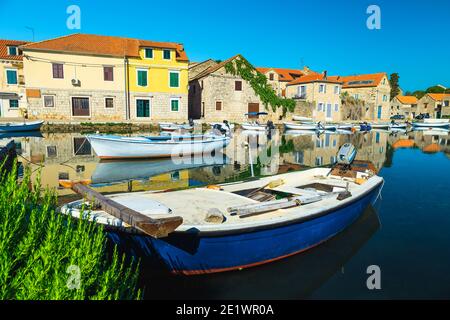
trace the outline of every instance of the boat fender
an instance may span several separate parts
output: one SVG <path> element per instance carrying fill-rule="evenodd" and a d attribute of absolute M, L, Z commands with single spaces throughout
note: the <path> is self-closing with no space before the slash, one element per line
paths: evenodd
<path fill-rule="evenodd" d="M 209 209 L 206 215 L 204 220 L 209 223 L 221 224 L 222 223 L 225 221 L 225 217 L 219 209 L 215 208 L 210 208 L 212 209 Z"/>
<path fill-rule="evenodd" d="M 355 178 L 354 181 L 356 184 L 360 185 L 364 184 L 367 180 L 363 178 Z"/>
<path fill-rule="evenodd" d="M 216 190 L 222 190 L 222 188 L 220 186 L 216 185 L 210 185 L 206 186 L 207 189 Z"/>

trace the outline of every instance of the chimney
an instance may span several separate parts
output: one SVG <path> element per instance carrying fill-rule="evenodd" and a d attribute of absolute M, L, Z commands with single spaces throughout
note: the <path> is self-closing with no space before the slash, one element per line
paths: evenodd
<path fill-rule="evenodd" d="M 309 68 L 308 66 L 304 66 L 303 71 L 305 75 L 309 74 L 310 69 Z"/>
<path fill-rule="evenodd" d="M 327 77 L 327 71 L 325 71 L 327 70 L 323 71 L 323 77 L 326 81 Z"/>

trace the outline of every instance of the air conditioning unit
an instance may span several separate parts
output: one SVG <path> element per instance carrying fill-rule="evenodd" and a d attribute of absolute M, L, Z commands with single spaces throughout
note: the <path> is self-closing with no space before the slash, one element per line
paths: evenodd
<path fill-rule="evenodd" d="M 73 86 L 80 86 L 81 84 L 80 80 L 76 79 L 72 79 L 71 82 Z"/>

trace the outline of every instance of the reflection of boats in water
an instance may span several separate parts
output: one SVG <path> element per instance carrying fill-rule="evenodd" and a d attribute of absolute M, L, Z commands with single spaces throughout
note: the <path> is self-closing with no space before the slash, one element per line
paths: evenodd
<path fill-rule="evenodd" d="M 450 132 L 450 130 L 449 129 L 441 128 L 431 128 L 433 129 L 422 127 L 414 127 L 414 130 L 412 131 L 418 132 L 422 132 L 423 135 L 448 135 Z"/>
<path fill-rule="evenodd" d="M 315 131 L 311 130 L 286 130 L 284 133 L 284 135 L 289 136 L 300 136 L 304 135 L 308 136 L 314 136 L 318 134 Z"/>
<path fill-rule="evenodd" d="M 218 165 L 220 166 L 229 163 L 229 158 L 221 153 L 218 153 L 214 156 L 208 156 L 190 157 L 174 159 L 165 159 L 138 161 L 113 161 L 99 162 L 94 171 L 91 178 L 93 185 L 104 184 L 108 184 L 116 182 L 121 182 L 131 180 L 137 180 L 146 179 L 150 177 L 170 172 L 195 168 Z"/>
<path fill-rule="evenodd" d="M 43 137 L 40 131 L 16 131 L 12 132 L 0 132 L 0 139 L 7 138 L 12 138 L 31 137 L 36 137 L 41 138 Z"/>
<path fill-rule="evenodd" d="M 150 299 L 293 299 L 306 298 L 319 288 L 355 255 L 374 234 L 380 227 L 378 216 L 373 207 L 369 206 L 361 217 L 339 235 L 323 244 L 301 255 L 293 256 L 287 259 L 255 268 L 223 274 L 218 274 L 195 277 L 185 277 L 175 276 L 161 271 L 157 266 L 143 265 L 143 274 L 142 285 L 148 287 L 143 298 Z"/>

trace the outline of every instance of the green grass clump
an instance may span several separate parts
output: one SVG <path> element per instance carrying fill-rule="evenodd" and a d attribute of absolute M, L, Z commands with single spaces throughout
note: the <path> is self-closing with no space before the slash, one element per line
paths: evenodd
<path fill-rule="evenodd" d="M 0 299 L 38 300 L 107 299 L 140 299 L 141 291 L 137 289 L 138 265 L 133 262 L 127 262 L 124 256 L 120 257 L 116 250 L 106 250 L 106 235 L 102 227 L 84 219 L 78 220 L 56 212 L 57 197 L 54 191 L 47 188 L 42 192 L 39 178 L 31 189 L 30 171 L 25 169 L 24 178 L 18 183 L 16 179 L 17 166 L 11 173 L 0 176 Z"/>

